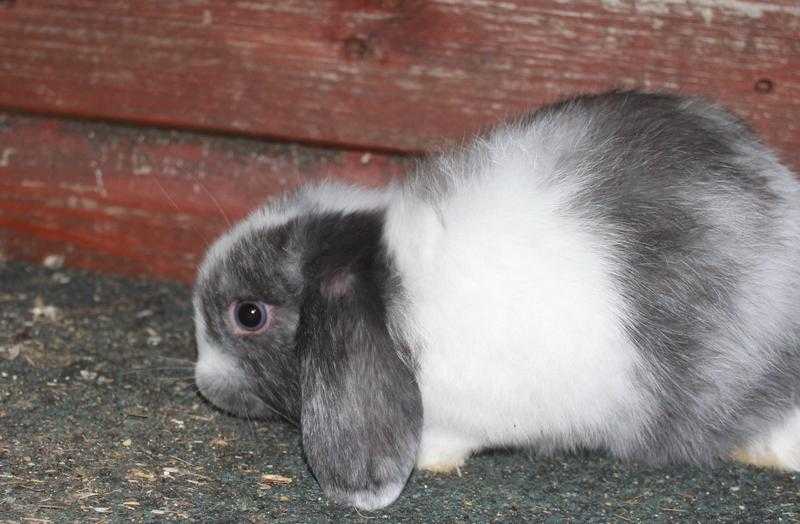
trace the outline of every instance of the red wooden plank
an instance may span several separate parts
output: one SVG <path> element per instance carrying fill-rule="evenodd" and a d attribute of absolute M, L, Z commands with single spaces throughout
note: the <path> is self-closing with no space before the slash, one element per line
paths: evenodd
<path fill-rule="evenodd" d="M 720 99 L 743 114 L 798 166 L 800 151 L 800 4 L 795 0 L 554 0 L 483 2 L 464 0 L 294 0 L 269 1 L 215 0 L 17 0 L 0 9 L 0 106 L 39 111 L 248 133 L 308 141 L 405 150 L 429 148 L 512 113 L 567 94 L 616 86 L 679 89 Z"/>
<path fill-rule="evenodd" d="M 272 195 L 307 181 L 333 177 L 365 184 L 381 184 L 403 170 L 403 159 L 361 152 L 337 151 L 267 143 L 249 139 L 204 136 L 188 133 L 0 114 L 0 250 L 12 258 L 39 260 L 49 254 L 63 254 L 68 265 L 128 274 L 191 281 L 200 256 L 209 242 L 234 221 Z"/>

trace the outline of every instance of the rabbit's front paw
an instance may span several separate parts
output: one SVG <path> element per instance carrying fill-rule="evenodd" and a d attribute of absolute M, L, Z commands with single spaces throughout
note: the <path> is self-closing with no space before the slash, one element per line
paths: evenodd
<path fill-rule="evenodd" d="M 444 433 L 427 431 L 423 433 L 422 441 L 418 455 L 416 465 L 417 469 L 437 474 L 449 474 L 456 473 L 460 476 L 460 468 L 464 466 L 466 460 L 473 451 L 473 447 L 466 444 L 461 438 Z"/>

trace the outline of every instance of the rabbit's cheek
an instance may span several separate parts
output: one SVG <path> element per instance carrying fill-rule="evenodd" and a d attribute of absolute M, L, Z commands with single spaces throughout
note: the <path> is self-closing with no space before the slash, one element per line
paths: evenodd
<path fill-rule="evenodd" d="M 195 369 L 195 382 L 201 394 L 211 403 L 223 410 L 237 415 L 257 418 L 269 416 L 270 412 L 259 397 L 255 393 L 255 388 L 238 360 L 218 347 L 206 337 L 204 333 L 199 332 L 197 337 L 198 359 Z"/>

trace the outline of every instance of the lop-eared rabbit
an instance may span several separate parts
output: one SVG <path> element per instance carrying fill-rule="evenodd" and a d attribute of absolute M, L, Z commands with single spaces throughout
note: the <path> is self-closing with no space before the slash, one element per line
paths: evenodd
<path fill-rule="evenodd" d="M 194 298 L 198 353 L 195 380 L 203 396 L 223 410 L 247 417 L 286 419 L 300 427 L 306 460 L 324 492 L 336 501 L 368 510 L 384 507 L 397 499 L 414 467 L 444 472 L 461 466 L 472 453 L 492 447 L 527 447 L 546 453 L 577 448 L 602 449 L 619 458 L 654 463 L 676 462 L 707 463 L 729 458 L 791 470 L 800 470 L 800 189 L 796 179 L 740 120 L 716 106 L 695 98 L 634 92 L 614 92 L 565 100 L 499 126 L 461 149 L 423 161 L 403 180 L 375 190 L 328 182 L 304 187 L 253 212 L 211 246 L 199 273 Z"/>

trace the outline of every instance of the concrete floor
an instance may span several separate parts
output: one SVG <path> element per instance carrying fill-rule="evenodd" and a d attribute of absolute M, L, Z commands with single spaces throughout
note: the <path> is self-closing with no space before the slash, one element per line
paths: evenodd
<path fill-rule="evenodd" d="M 725 464 L 709 470 L 691 467 L 654 468 L 621 463 L 593 453 L 545 458 L 523 453 L 492 453 L 473 458 L 458 476 L 413 475 L 401 499 L 385 511 L 363 514 L 330 504 L 322 496 L 302 459 L 298 433 L 288 426 L 239 420 L 215 411 L 198 397 L 191 381 L 194 347 L 188 289 L 180 286 L 114 278 L 15 263 L 0 263 L 0 522 L 44 521 L 168 521 L 307 522 L 324 520 L 439 521 L 750 521 L 800 521 L 800 477 Z"/>

